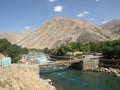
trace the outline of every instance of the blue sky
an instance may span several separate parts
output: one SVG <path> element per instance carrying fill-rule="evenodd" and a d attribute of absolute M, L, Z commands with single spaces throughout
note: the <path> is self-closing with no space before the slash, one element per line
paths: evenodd
<path fill-rule="evenodd" d="M 112 19 L 120 18 L 120 0 L 0 0 L 0 33 L 9 32 L 22 32 L 26 30 L 34 30 L 46 22 L 57 16 L 63 16 L 72 18 L 80 20 L 86 20 L 94 23 L 100 25 L 103 23 Z"/>

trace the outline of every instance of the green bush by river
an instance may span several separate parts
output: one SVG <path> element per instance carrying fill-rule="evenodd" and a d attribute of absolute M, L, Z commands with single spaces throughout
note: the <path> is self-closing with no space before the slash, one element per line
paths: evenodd
<path fill-rule="evenodd" d="M 0 39 L 0 53 L 5 54 L 3 55 L 8 56 L 12 58 L 12 63 L 17 63 L 21 58 L 23 54 L 27 54 L 28 52 L 29 51 L 25 48 L 21 48 L 23 47 L 13 44 L 12 44 L 5 39 Z"/>

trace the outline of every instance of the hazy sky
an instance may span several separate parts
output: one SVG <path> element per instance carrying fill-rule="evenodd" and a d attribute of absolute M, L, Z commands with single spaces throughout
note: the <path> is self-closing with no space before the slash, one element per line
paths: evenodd
<path fill-rule="evenodd" d="M 94 23 L 99 25 L 108 21 L 115 18 L 120 18 L 120 0 L 0 0 L 0 33 L 7 32 L 22 32 L 25 30 L 29 29 L 33 30 L 37 28 L 41 25 L 53 18 L 57 16 L 64 16 L 80 20 L 81 19 L 83 19 Z"/>

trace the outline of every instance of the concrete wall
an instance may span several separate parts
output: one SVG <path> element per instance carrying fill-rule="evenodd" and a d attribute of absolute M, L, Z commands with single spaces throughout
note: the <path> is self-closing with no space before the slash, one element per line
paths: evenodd
<path fill-rule="evenodd" d="M 82 61 L 82 68 L 83 70 L 87 70 L 95 68 L 98 68 L 99 66 L 99 57 L 90 55 L 86 56 Z"/>

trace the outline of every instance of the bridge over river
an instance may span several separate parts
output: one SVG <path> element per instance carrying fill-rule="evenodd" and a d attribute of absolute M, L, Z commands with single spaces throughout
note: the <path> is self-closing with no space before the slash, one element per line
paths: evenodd
<path fill-rule="evenodd" d="M 29 64 L 31 65 L 27 64 L 11 64 L 17 66 L 18 67 L 25 68 L 29 68 L 35 72 L 36 73 L 40 73 L 40 69 L 43 67 L 56 66 L 73 66 L 71 67 L 76 68 L 80 69 L 78 68 L 85 70 L 93 68 L 97 68 L 99 65 L 99 58 L 93 58 L 90 56 L 87 57 L 82 59 L 69 60 L 65 61 L 60 60 L 62 61 L 54 61 L 49 63 L 39 64 Z"/>
<path fill-rule="evenodd" d="M 48 63 L 43 64 L 39 64 L 39 67 L 43 67 L 54 66 L 62 66 L 60 65 L 64 66 L 62 65 L 69 66 L 74 63 L 78 63 L 82 60 L 80 59 L 78 60 L 74 60 L 62 61 L 56 61 Z"/>

